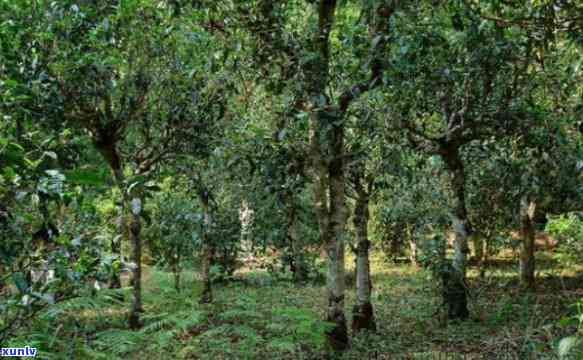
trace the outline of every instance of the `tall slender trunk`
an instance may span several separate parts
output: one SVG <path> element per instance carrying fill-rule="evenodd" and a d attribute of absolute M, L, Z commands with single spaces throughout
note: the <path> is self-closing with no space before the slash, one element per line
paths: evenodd
<path fill-rule="evenodd" d="M 450 146 L 442 156 L 450 174 L 453 205 L 451 216 L 455 235 L 454 246 L 454 257 L 452 265 L 451 274 L 448 274 L 446 283 L 448 288 L 444 292 L 445 300 L 449 307 L 449 319 L 465 319 L 470 315 L 467 306 L 467 291 L 465 282 L 467 263 L 467 255 L 469 251 L 468 243 L 468 239 L 472 232 L 471 225 L 469 221 L 465 200 L 465 175 L 463 163 L 459 155 L 459 149 L 455 146 Z"/>
<path fill-rule="evenodd" d="M 418 262 L 418 251 L 417 242 L 416 238 L 415 238 L 410 224 L 406 225 L 407 236 L 408 238 L 410 251 L 409 258 L 412 265 L 417 267 L 419 265 Z"/>
<path fill-rule="evenodd" d="M 142 325 L 139 315 L 143 312 L 141 292 L 142 258 L 141 229 L 141 218 L 144 207 L 144 200 L 140 195 L 127 193 L 123 170 L 122 160 L 117 149 L 119 124 L 111 119 L 109 123 L 105 126 L 94 129 L 94 145 L 108 164 L 121 194 L 122 202 L 122 220 L 120 224 L 122 237 L 127 234 L 130 244 L 130 255 L 131 269 L 130 282 L 132 287 L 128 320 L 130 329 L 139 329 Z M 121 288 L 121 282 L 119 270 L 115 269 L 110 280 L 110 288 Z M 112 242 L 112 254 L 121 261 L 120 245 L 115 241 L 119 238 L 115 236 Z"/>
<path fill-rule="evenodd" d="M 372 285 L 370 273 L 369 251 L 370 243 L 368 236 L 369 206 L 369 194 L 361 188 L 361 184 L 357 184 L 357 195 L 354 213 L 354 225 L 356 233 L 357 243 L 356 276 L 356 304 L 353 309 L 353 315 L 352 328 L 355 332 L 365 329 L 376 331 L 376 326 L 374 316 L 374 312 L 371 300 Z"/>
<path fill-rule="evenodd" d="M 344 309 L 345 285 L 345 253 L 344 234 L 347 212 L 345 198 L 345 180 L 343 158 L 343 125 L 334 125 L 332 129 L 327 129 L 332 124 L 323 115 L 319 113 L 311 118 L 310 127 L 311 155 L 315 174 L 314 189 L 314 200 L 319 226 L 321 242 L 326 246 L 328 259 L 327 288 L 328 305 L 327 312 L 327 321 L 334 323 L 335 327 L 327 332 L 329 344 L 337 351 L 345 350 L 348 345 L 348 334 Z M 332 161 L 325 161 L 322 149 L 324 144 L 333 156 Z M 332 135 L 323 145 L 321 140 L 327 131 L 331 131 Z"/>
<path fill-rule="evenodd" d="M 337 326 L 328 334 L 335 348 L 343 350 L 348 346 L 348 337 L 344 312 L 345 282 L 345 245 L 344 241 L 347 213 L 345 191 L 345 171 L 343 159 L 344 147 L 344 129 L 343 124 L 333 124 L 339 120 L 335 119 L 331 124 L 332 128 L 332 138 L 329 145 L 332 158 L 328 167 L 329 189 L 329 218 L 327 239 L 329 243 L 329 282 L 328 286 L 329 298 L 328 321 L 334 322 Z"/>
<path fill-rule="evenodd" d="M 533 289 L 535 286 L 535 258 L 534 254 L 535 250 L 535 237 L 534 220 L 536 207 L 536 203 L 532 196 L 525 195 L 521 198 L 520 207 L 521 231 L 522 240 L 520 250 L 520 278 L 521 286 L 526 289 Z"/>
<path fill-rule="evenodd" d="M 120 192 L 123 199 L 121 203 L 122 205 L 118 231 L 121 236 L 114 236 L 111 241 L 111 250 L 113 257 L 121 261 L 121 240 L 124 236 L 126 231 L 126 209 L 127 211 L 125 196 L 124 175 L 121 160 L 116 148 L 115 142 L 106 140 L 113 140 L 111 139 L 104 139 L 101 141 L 96 141 L 95 146 L 109 166 L 114 179 L 114 181 Z M 109 285 L 110 289 L 117 289 L 121 288 L 121 279 L 119 269 L 114 269 L 109 280 Z"/>
<path fill-rule="evenodd" d="M 200 199 L 202 204 L 204 221 L 203 219 L 202 246 L 203 246 L 202 267 L 202 271 L 201 275 L 203 284 L 203 289 L 199 301 L 201 303 L 211 303 L 213 299 L 212 288 L 212 281 L 210 271 L 212 265 L 213 255 L 213 250 L 209 234 L 212 224 L 212 220 L 210 212 L 209 195 L 206 189 L 200 194 Z"/>
<path fill-rule="evenodd" d="M 181 270 L 180 266 L 179 261 L 180 260 L 176 259 L 172 269 L 174 277 L 174 283 L 176 291 L 179 292 L 181 291 Z"/>
<path fill-rule="evenodd" d="M 481 233 L 475 233 L 471 238 L 473 243 L 474 251 L 474 257 L 478 265 L 482 263 L 484 255 L 484 239 Z"/>
<path fill-rule="evenodd" d="M 244 253 L 252 253 L 254 248 L 254 243 L 251 235 L 252 227 L 254 219 L 254 210 L 250 208 L 248 203 L 246 200 L 242 200 L 241 205 L 239 209 L 239 218 L 241 226 L 240 234 L 240 246 Z"/>
<path fill-rule="evenodd" d="M 142 247 L 140 233 L 141 235 L 141 211 L 143 208 L 143 200 L 138 197 L 132 197 L 129 215 L 129 221 L 128 225 L 130 245 L 131 250 L 130 259 L 132 264 L 130 284 L 132 288 L 130 305 L 129 326 L 132 329 L 137 329 L 141 327 L 140 315 L 143 311 L 142 305 L 141 288 L 142 262 Z"/>
<path fill-rule="evenodd" d="M 328 334 L 334 348 L 340 350 L 344 350 L 348 344 L 348 338 L 344 308 L 345 286 L 345 253 L 344 234 L 346 218 L 346 207 L 344 193 L 344 177 L 342 173 L 332 174 L 331 171 L 330 182 L 330 200 L 331 204 L 330 215 L 330 220 L 327 239 L 328 243 L 328 297 L 329 303 L 327 320 L 335 323 L 336 327 Z"/>
<path fill-rule="evenodd" d="M 398 234 L 397 236 L 393 236 L 389 238 L 389 254 L 390 258 L 396 262 L 398 257 L 401 253 L 402 243 L 402 237 Z"/>
<path fill-rule="evenodd" d="M 484 237 L 481 246 L 482 244 L 482 259 L 480 265 L 479 277 L 484 279 L 485 275 L 486 267 L 488 266 L 489 256 L 489 252 L 490 234 L 489 234 Z"/>
<path fill-rule="evenodd" d="M 472 240 L 474 250 L 474 254 L 473 258 L 477 267 L 479 271 L 480 277 L 482 277 L 484 272 L 484 267 L 485 245 L 486 242 L 483 234 L 478 232 L 474 232 L 471 237 L 471 242 Z"/>

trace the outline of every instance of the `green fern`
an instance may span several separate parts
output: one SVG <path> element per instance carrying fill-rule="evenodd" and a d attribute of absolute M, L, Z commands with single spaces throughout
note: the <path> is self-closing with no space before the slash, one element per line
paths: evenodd
<path fill-rule="evenodd" d="M 44 312 L 43 317 L 47 319 L 54 319 L 64 314 L 77 314 L 81 311 L 89 310 L 94 311 L 99 314 L 103 314 L 105 310 L 110 309 L 114 305 L 124 306 L 121 300 L 126 290 L 122 289 L 106 289 L 98 292 L 96 296 L 91 295 L 76 297 L 59 302 L 50 307 Z"/>

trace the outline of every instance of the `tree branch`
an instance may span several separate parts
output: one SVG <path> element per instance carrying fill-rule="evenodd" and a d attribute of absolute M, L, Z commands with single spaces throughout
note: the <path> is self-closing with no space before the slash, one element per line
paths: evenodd
<path fill-rule="evenodd" d="M 362 94 L 373 89 L 382 83 L 382 77 L 384 68 L 382 59 L 388 43 L 388 36 L 387 32 L 389 21 L 395 10 L 394 6 L 386 4 L 381 4 L 376 10 L 377 18 L 374 24 L 371 38 L 370 61 L 370 68 L 371 74 L 369 80 L 353 85 L 342 93 L 339 99 L 338 107 L 341 114 L 345 113 L 352 102 Z"/>

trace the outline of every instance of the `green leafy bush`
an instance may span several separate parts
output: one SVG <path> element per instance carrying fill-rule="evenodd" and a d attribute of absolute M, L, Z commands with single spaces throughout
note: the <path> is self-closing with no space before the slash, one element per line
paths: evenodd
<path fill-rule="evenodd" d="M 583 258 L 583 218 L 581 213 L 570 213 L 550 218 L 546 226 L 546 231 L 558 240 L 558 251 L 557 255 L 560 260 L 570 264 L 575 263 L 579 263 Z"/>

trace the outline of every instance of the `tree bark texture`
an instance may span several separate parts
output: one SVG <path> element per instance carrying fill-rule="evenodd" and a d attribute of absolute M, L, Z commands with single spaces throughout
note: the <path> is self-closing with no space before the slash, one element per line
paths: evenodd
<path fill-rule="evenodd" d="M 459 149 L 455 146 L 444 147 L 442 155 L 444 161 L 450 174 L 453 205 L 451 217 L 455 235 L 454 244 L 454 258 L 452 263 L 453 269 L 445 271 L 444 287 L 444 300 L 449 309 L 448 314 L 450 319 L 466 319 L 469 314 L 467 306 L 467 292 L 465 280 L 466 275 L 467 261 L 469 249 L 468 244 L 468 239 L 472 232 L 465 201 L 465 175 L 463 163 L 459 155 Z"/>
<path fill-rule="evenodd" d="M 414 235 L 410 225 L 408 223 L 407 225 L 407 229 L 406 229 L 409 242 L 409 250 L 410 248 L 409 258 L 412 265 L 417 266 L 419 265 L 418 260 L 418 253 L 417 240 Z"/>
<path fill-rule="evenodd" d="M 525 195 L 521 198 L 520 207 L 521 231 L 522 240 L 520 250 L 520 278 L 521 286 L 526 289 L 533 289 L 535 286 L 535 235 L 534 220 L 536 208 L 536 204 L 532 196 Z"/>
<path fill-rule="evenodd" d="M 372 285 L 370 271 L 369 251 L 370 243 L 368 236 L 369 206 L 369 194 L 362 188 L 362 184 L 357 180 L 357 184 L 355 184 L 357 195 L 353 219 L 357 242 L 356 277 L 356 304 L 353 309 L 353 316 L 352 327 L 353 331 L 357 332 L 364 329 L 375 331 L 376 327 L 374 316 L 374 311 L 371 300 Z"/>

